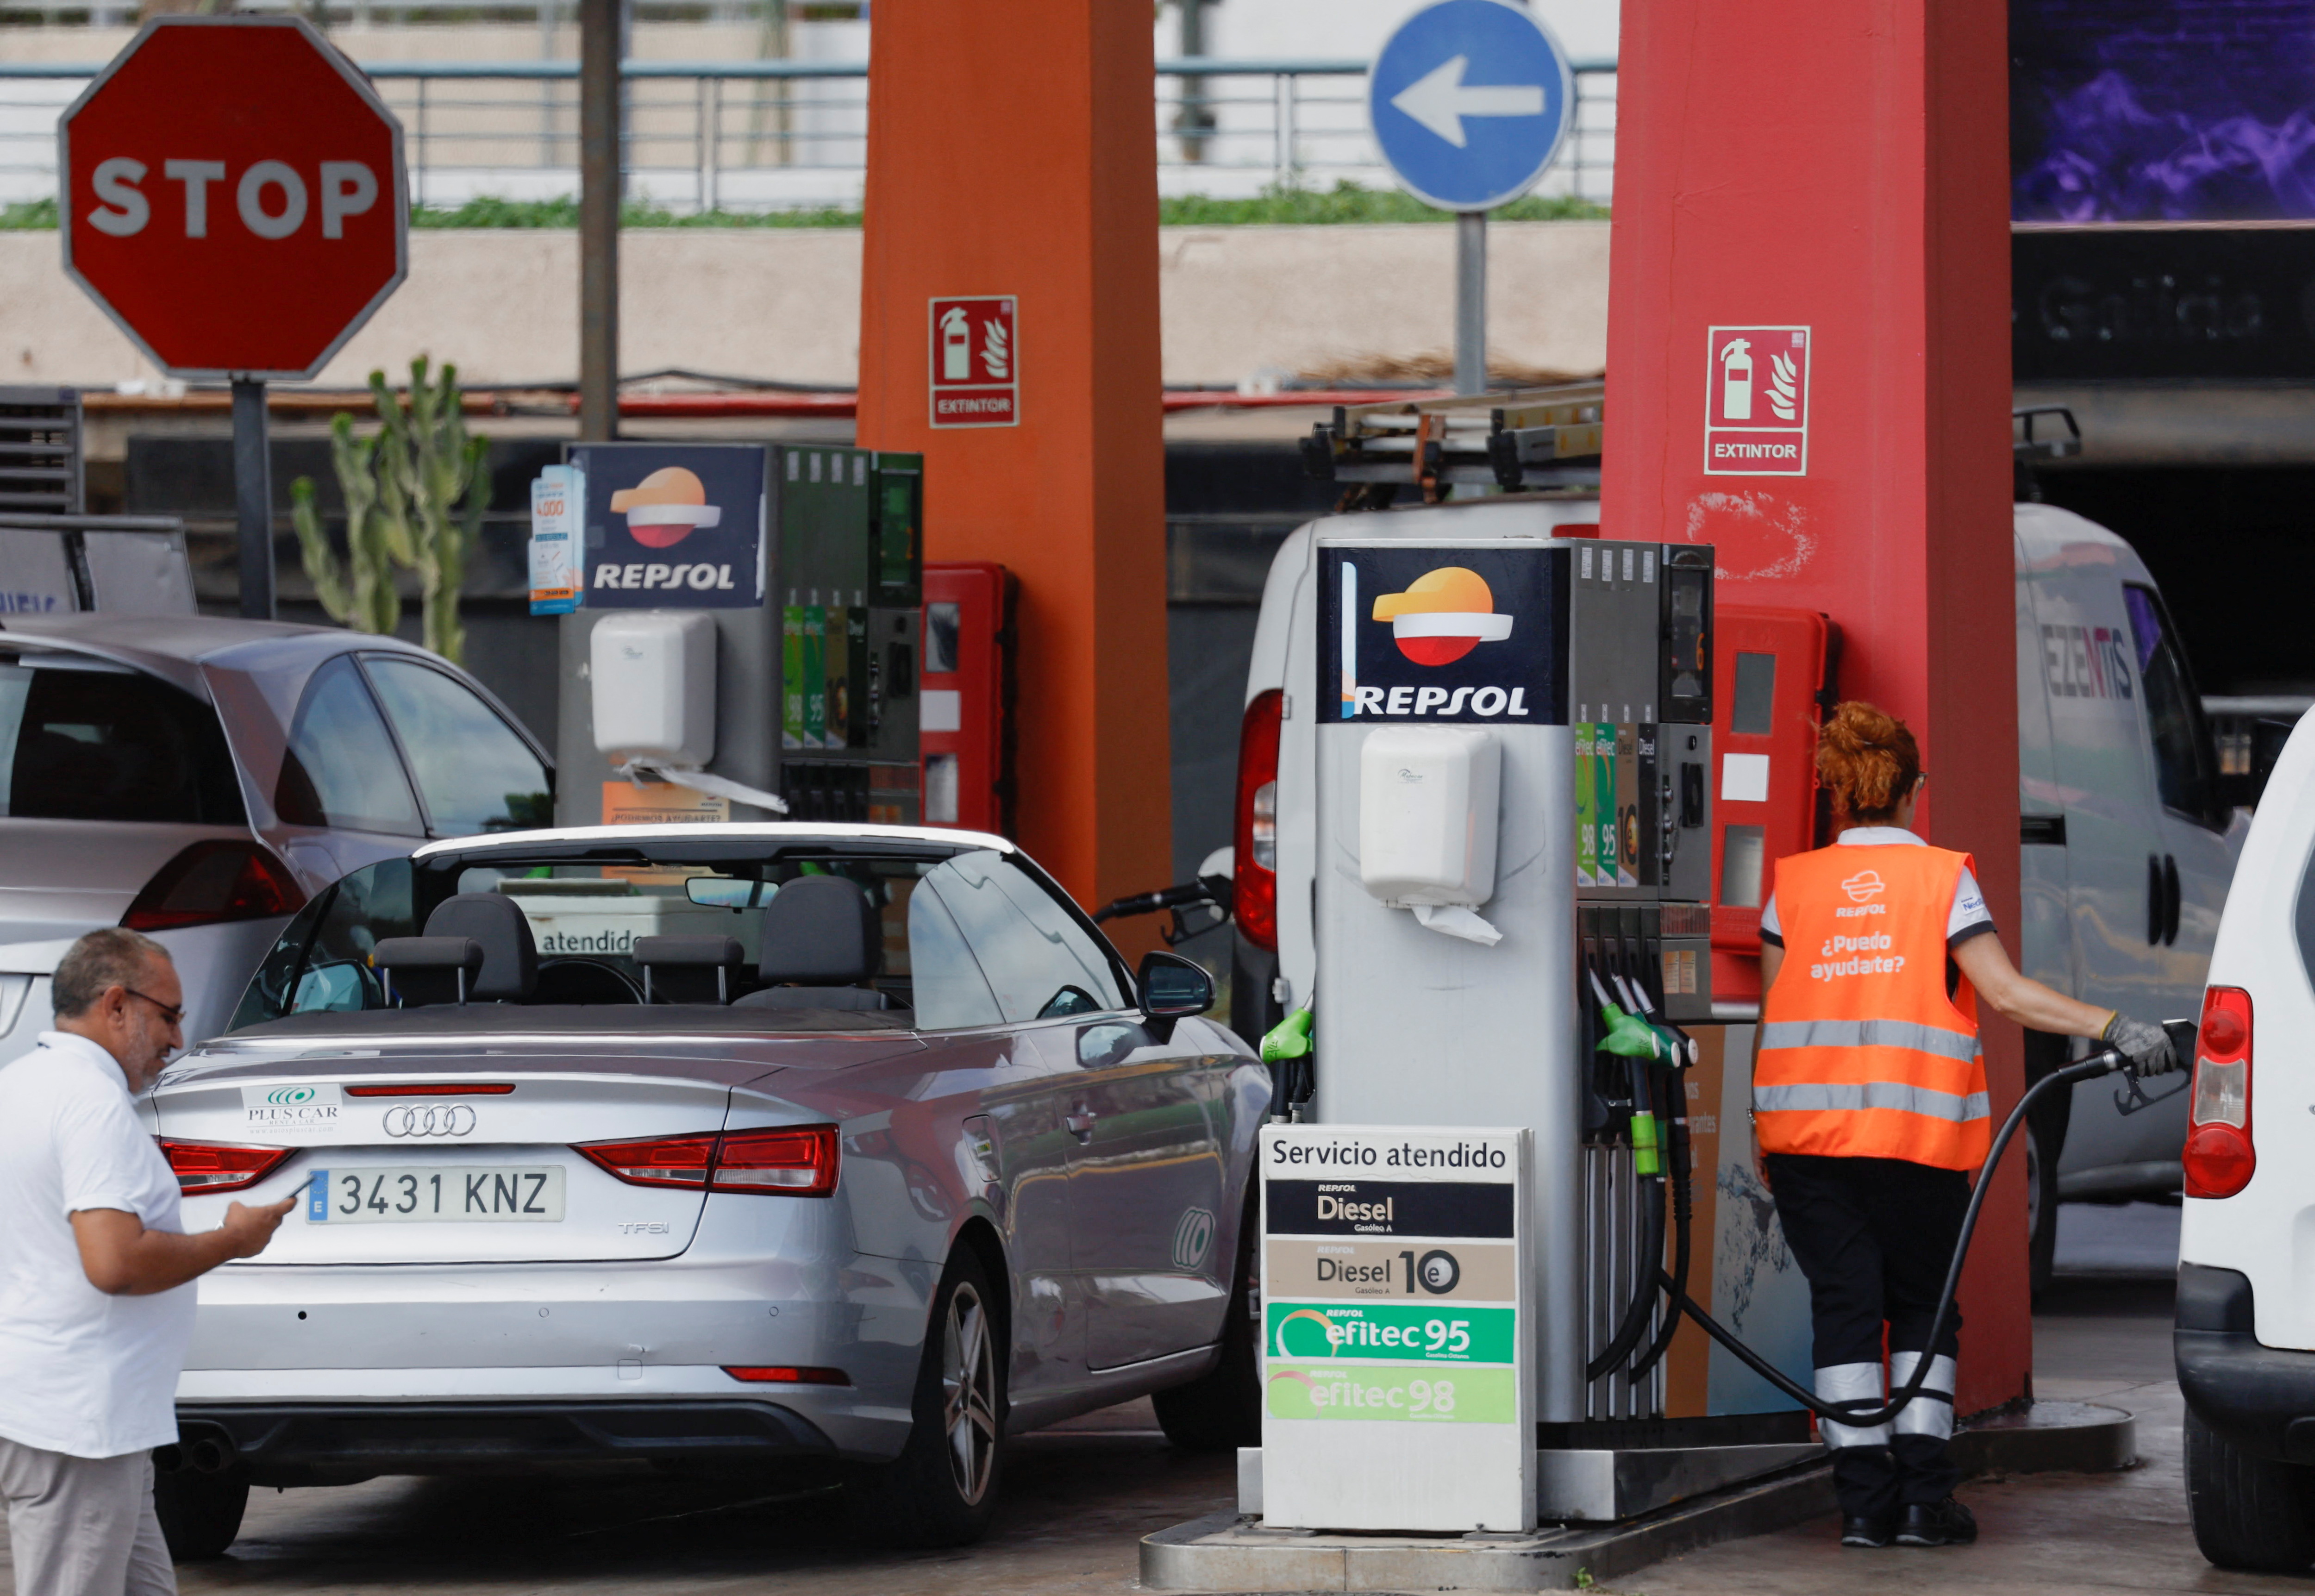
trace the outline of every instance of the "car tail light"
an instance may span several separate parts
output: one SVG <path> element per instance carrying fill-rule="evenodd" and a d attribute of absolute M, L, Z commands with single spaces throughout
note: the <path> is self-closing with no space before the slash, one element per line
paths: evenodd
<path fill-rule="evenodd" d="M 178 1180 L 182 1194 L 204 1194 L 237 1191 L 252 1186 L 289 1157 L 294 1149 L 287 1148 L 197 1142 L 163 1137 L 155 1139 Z"/>
<path fill-rule="evenodd" d="M 850 1385 L 849 1378 L 843 1370 L 832 1368 L 788 1366 L 723 1366 L 723 1371 L 735 1379 L 750 1382 L 787 1383 L 826 1385 Z"/>
<path fill-rule="evenodd" d="M 2213 987 L 2207 990 L 2199 1026 L 2189 1113 L 2189 1130 L 2182 1156 L 2186 1195 L 2224 1199 L 2242 1191 L 2257 1166 L 2250 1114 L 2253 1025 L 2251 998 L 2241 989 Z"/>
<path fill-rule="evenodd" d="M 835 1126 L 783 1128 L 582 1144 L 575 1149 L 619 1179 L 633 1184 L 799 1196 L 827 1196 L 835 1189 L 838 1166 L 838 1136 Z"/>
<path fill-rule="evenodd" d="M 1257 695 L 1246 706 L 1242 723 L 1234 829 L 1234 917 L 1242 934 L 1261 949 L 1276 949 L 1277 784 L 1283 695 L 1272 688 Z"/>
<path fill-rule="evenodd" d="M 306 903 L 306 895 L 280 859 L 256 843 L 215 839 L 191 844 L 169 861 L 139 893 L 120 923 L 127 928 L 146 932 L 292 915 Z"/>
<path fill-rule="evenodd" d="M 767 1192 L 803 1196 L 825 1196 L 834 1190 L 838 1162 L 838 1138 L 834 1125 L 728 1132 L 722 1137 L 710 1184 L 714 1190 Z"/>

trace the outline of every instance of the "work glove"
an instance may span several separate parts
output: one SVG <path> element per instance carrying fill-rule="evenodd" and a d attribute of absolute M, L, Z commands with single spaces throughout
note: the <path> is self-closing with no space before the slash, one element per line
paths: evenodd
<path fill-rule="evenodd" d="M 2098 1039 L 2124 1053 L 2134 1077 L 2142 1079 L 2171 1072 L 2183 1067 L 2168 1034 L 2162 1026 L 2125 1016 L 2116 1011 Z"/>

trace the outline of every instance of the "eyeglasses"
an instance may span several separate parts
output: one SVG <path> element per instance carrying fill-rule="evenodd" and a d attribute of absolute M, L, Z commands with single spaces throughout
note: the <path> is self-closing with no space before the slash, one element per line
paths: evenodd
<path fill-rule="evenodd" d="M 172 1026 L 182 1026 L 187 1012 L 183 1007 L 173 1007 L 148 995 L 136 989 L 123 987 L 123 990 L 131 996 L 136 997 L 154 1005 Z"/>

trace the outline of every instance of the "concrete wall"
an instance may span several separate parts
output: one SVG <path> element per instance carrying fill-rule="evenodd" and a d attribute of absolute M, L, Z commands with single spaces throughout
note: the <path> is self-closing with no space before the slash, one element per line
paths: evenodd
<path fill-rule="evenodd" d="M 1322 373 L 1345 379 L 1444 362 L 1451 347 L 1453 232 L 1448 226 L 1166 227 L 1158 239 L 1166 382 L 1231 385 L 1265 373 Z M 622 359 L 629 372 L 679 368 L 757 378 L 848 386 L 855 380 L 859 324 L 860 234 L 853 229 L 635 229 L 624 235 Z M 469 386 L 573 382 L 576 375 L 576 239 L 567 231 L 414 231 L 410 279 L 318 379 L 325 386 L 358 387 L 375 367 L 400 373 L 415 353 L 456 361 Z M 1603 367 L 1609 229 L 1606 223 L 1514 223 L 1491 228 L 1493 359 L 1503 368 L 1589 373 Z M 159 375 L 60 270 L 58 234 L 6 233 L 0 246 L 0 380 L 102 387 Z M 1034 359 L 1033 327 L 1023 329 L 1024 353 Z"/>

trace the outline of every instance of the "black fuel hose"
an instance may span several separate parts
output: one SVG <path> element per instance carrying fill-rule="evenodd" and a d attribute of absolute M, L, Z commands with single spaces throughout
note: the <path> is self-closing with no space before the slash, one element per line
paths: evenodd
<path fill-rule="evenodd" d="M 1666 1353 L 1681 1318 L 1679 1305 L 1685 1298 L 1691 1261 L 1692 1228 L 1691 1142 L 1684 1101 L 1674 1101 L 1667 1146 L 1674 1241 L 1674 1262 L 1670 1278 L 1668 1308 L 1655 1338 L 1628 1372 L 1634 1381 L 1645 1376 Z M 1685 1086 L 1679 1071 L 1673 1072 L 1672 1087 L 1676 1100 Z"/>
<path fill-rule="evenodd" d="M 2053 1072 L 2028 1088 L 2010 1112 L 1994 1139 L 1971 1195 L 1926 1343 L 1933 1350 L 1942 1336 L 1952 1312 L 1967 1254 L 1996 1166 L 2031 1105 L 2044 1091 L 2107 1075 L 2124 1068 L 2128 1060 L 2117 1051 L 2110 1048 Z M 1920 1393 L 1935 1360 L 1933 1355 L 1921 1356 L 1910 1379 L 1877 1410 L 1850 1411 L 1827 1403 L 1774 1367 L 1693 1301 L 1684 1288 L 1658 1269 L 1658 1281 L 1679 1308 L 1755 1373 L 1825 1421 L 1858 1428 L 1868 1428 L 1889 1422 Z"/>

